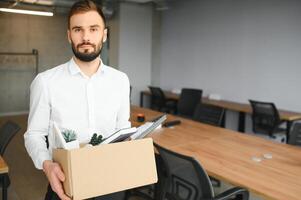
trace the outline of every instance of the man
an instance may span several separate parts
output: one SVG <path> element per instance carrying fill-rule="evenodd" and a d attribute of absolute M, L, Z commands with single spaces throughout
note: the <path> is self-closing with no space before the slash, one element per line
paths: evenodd
<path fill-rule="evenodd" d="M 129 116 L 129 82 L 128 78 L 125 74 L 103 64 L 99 56 L 101 51 L 102 45 L 107 39 L 107 32 L 104 15 L 99 7 L 92 0 L 86 0 L 75 3 L 72 7 L 69 14 L 67 35 L 74 54 L 73 58 L 68 62 L 39 74 L 35 79 L 31 85 L 30 106 L 30 110 L 28 122 L 28 128 L 24 136 L 26 148 L 36 167 L 43 170 L 49 181 L 51 187 L 48 188 L 46 199 L 54 199 L 71 200 L 63 191 L 62 182 L 66 179 L 59 164 L 52 161 L 52 154 L 51 150 L 56 147 L 55 140 L 52 129 L 54 121 L 61 129 L 71 129 L 76 131 L 78 139 L 82 143 L 89 141 L 94 132 L 106 137 L 118 129 L 130 127 Z M 47 146 L 45 136 L 48 136 L 49 148 Z M 56 192 L 58 197 L 54 197 Z"/>

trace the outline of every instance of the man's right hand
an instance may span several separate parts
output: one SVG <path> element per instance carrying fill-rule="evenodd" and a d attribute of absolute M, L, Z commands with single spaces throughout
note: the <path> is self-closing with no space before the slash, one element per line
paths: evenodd
<path fill-rule="evenodd" d="M 64 192 L 63 188 L 62 183 L 65 179 L 65 176 L 59 164 L 55 162 L 48 160 L 47 160 L 43 162 L 43 170 L 47 177 L 53 191 L 58 195 L 61 200 L 71 200 L 71 198 L 67 196 Z"/>

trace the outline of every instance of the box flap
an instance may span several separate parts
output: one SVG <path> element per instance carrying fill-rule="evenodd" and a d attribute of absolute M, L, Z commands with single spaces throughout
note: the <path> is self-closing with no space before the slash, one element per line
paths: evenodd
<path fill-rule="evenodd" d="M 62 149 L 53 149 L 53 160 L 58 163 L 60 163 L 61 166 L 66 178 L 65 179 L 64 184 L 63 182 L 65 192 L 68 196 L 72 197 L 73 195 L 72 187 L 71 168 L 70 157 L 70 153 L 68 150 Z"/>
<path fill-rule="evenodd" d="M 154 155 L 153 143 L 151 138 L 136 140 L 111 144 L 101 145 L 94 147 L 89 147 L 71 150 L 70 154 L 72 169 L 71 175 L 73 187 L 73 195 L 74 199 L 83 199 L 102 195 L 124 190 L 150 184 L 157 182 L 157 174 Z"/>

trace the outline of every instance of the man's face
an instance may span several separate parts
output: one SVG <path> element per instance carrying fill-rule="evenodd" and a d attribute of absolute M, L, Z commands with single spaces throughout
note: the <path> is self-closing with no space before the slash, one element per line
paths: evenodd
<path fill-rule="evenodd" d="M 102 47 L 103 42 L 105 42 L 107 38 L 107 30 L 101 17 L 96 11 L 87 11 L 89 12 L 74 14 L 70 19 L 70 26 L 68 32 L 68 39 L 71 44 L 74 55 L 81 61 L 88 62 L 92 61 L 97 58 L 100 54 Z"/>

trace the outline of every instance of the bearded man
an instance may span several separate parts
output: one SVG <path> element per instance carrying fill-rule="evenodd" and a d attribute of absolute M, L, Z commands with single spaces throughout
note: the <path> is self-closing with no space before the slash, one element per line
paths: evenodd
<path fill-rule="evenodd" d="M 48 192 L 45 199 L 54 199 L 71 200 L 63 191 L 62 182 L 66 179 L 60 165 L 52 160 L 52 149 L 56 148 L 55 139 L 52 126 L 54 122 L 62 129 L 69 129 L 74 130 L 80 143 L 88 143 L 93 133 L 101 133 L 103 137 L 107 137 L 112 133 L 119 129 L 130 127 L 129 117 L 130 113 L 129 93 L 130 87 L 129 81 L 127 75 L 117 70 L 105 65 L 99 57 L 103 44 L 107 39 L 107 32 L 105 18 L 100 8 L 92 0 L 78 1 L 71 8 L 68 19 L 68 26 L 67 33 L 74 55 L 69 62 L 50 69 L 37 75 L 31 85 L 30 92 L 30 109 L 28 123 L 28 128 L 24 136 L 25 142 L 25 146 L 37 169 L 43 170 L 49 182 Z"/>

